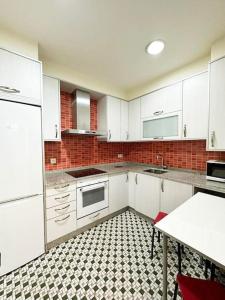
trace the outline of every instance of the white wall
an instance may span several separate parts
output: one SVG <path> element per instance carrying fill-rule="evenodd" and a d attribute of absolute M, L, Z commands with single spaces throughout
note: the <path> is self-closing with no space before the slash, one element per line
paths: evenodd
<path fill-rule="evenodd" d="M 189 77 L 193 75 L 207 70 L 208 68 L 208 64 L 210 60 L 210 55 L 207 56 L 202 58 L 194 62 L 176 70 L 167 74 L 166 75 L 149 82 L 149 83 L 137 89 L 131 90 L 127 95 L 127 100 L 131 100 L 135 98 L 148 93 L 152 91 L 176 82 L 185 78 Z"/>
<path fill-rule="evenodd" d="M 214 60 L 219 58 L 223 56 L 225 56 L 225 37 L 222 38 L 218 40 L 212 45 L 211 50 L 211 60 Z"/>
<path fill-rule="evenodd" d="M 36 59 L 38 59 L 38 42 L 27 39 L 15 33 L 5 29 L 1 28 L 0 29 L 0 47 L 5 48 L 5 49 L 20 53 L 20 54 Z"/>

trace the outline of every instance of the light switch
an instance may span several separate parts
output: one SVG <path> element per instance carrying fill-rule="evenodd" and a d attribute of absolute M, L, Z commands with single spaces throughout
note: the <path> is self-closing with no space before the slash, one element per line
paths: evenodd
<path fill-rule="evenodd" d="M 118 158 L 123 158 L 123 154 L 118 154 Z"/>
<path fill-rule="evenodd" d="M 56 158 L 50 158 L 50 164 L 54 165 L 54 164 L 58 163 L 57 162 Z"/>

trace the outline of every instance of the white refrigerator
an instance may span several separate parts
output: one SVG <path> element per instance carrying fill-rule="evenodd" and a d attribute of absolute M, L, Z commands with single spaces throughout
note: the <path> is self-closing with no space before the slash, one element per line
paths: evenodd
<path fill-rule="evenodd" d="M 44 222 L 43 199 L 43 175 L 41 113 L 41 107 L 2 100 L 0 98 L 0 276 L 5 274 L 23 265 L 44 253 Z"/>

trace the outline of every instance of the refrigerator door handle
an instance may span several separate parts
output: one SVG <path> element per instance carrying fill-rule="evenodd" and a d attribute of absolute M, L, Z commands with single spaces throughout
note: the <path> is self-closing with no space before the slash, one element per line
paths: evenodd
<path fill-rule="evenodd" d="M 5 200 L 1 201 L 0 203 L 4 203 L 16 201 L 24 199 L 30 198 L 41 195 L 43 194 L 30 194 L 32 195 L 27 195 L 16 198 Z"/>

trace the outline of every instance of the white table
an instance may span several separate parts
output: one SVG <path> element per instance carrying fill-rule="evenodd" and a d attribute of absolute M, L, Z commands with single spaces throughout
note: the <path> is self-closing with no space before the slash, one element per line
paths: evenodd
<path fill-rule="evenodd" d="M 163 233 L 163 300 L 167 300 L 167 237 L 170 237 L 191 248 L 214 263 L 218 266 L 224 268 L 225 266 L 225 198 L 210 195 L 202 193 L 198 193 L 188 200 L 155 225 L 155 227 Z"/>

